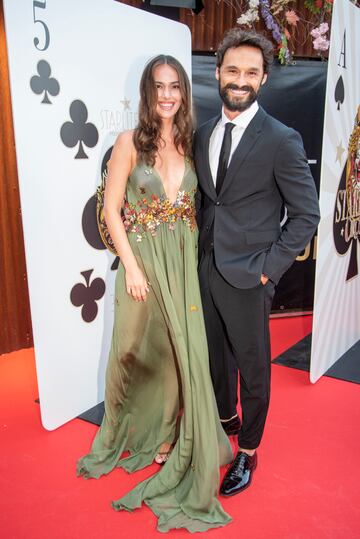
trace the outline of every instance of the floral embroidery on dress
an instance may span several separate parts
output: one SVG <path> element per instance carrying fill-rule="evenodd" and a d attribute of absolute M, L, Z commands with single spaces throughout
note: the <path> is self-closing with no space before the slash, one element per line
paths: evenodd
<path fill-rule="evenodd" d="M 196 229 L 195 208 L 193 197 L 195 189 L 189 192 L 180 190 L 173 205 L 165 195 L 160 196 L 152 195 L 150 200 L 146 198 L 141 199 L 135 205 L 126 201 L 123 210 L 123 220 L 126 232 L 137 233 L 136 239 L 139 243 L 146 237 L 146 233 L 150 232 L 151 236 L 155 236 L 159 227 L 164 224 L 168 225 L 169 230 L 174 230 L 177 222 L 182 221 L 193 231 Z"/>

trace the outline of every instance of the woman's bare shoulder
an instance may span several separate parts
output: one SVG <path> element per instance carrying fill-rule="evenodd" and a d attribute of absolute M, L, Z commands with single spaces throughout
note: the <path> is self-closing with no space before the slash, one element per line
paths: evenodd
<path fill-rule="evenodd" d="M 131 157 L 131 161 L 136 153 L 136 152 L 133 140 L 133 136 L 134 130 L 128 130 L 120 133 L 117 137 L 114 144 L 111 156 L 111 159 L 118 158 Z"/>
<path fill-rule="evenodd" d="M 133 140 L 134 130 L 127 130 L 122 132 L 118 135 L 114 144 L 114 148 L 121 150 L 130 149 L 135 149 Z"/>

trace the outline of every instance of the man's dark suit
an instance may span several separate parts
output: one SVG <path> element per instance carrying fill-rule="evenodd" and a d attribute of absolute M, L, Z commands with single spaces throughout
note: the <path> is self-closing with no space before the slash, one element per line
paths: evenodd
<path fill-rule="evenodd" d="M 214 118 L 199 128 L 195 135 L 194 155 L 199 184 L 197 212 L 199 229 L 199 273 L 210 352 L 210 363 L 220 415 L 225 386 L 221 380 L 229 366 L 223 361 L 224 348 L 231 348 L 239 366 L 243 427 L 239 437 L 239 445 L 249 449 L 258 445 L 262 435 L 269 401 L 270 381 L 270 353 L 268 329 L 268 317 L 275 285 L 312 237 L 319 221 L 319 208 L 315 186 L 308 165 L 300 135 L 268 115 L 260 107 L 244 133 L 231 159 L 221 191 L 217 196 L 209 164 L 209 142 L 211 134 L 220 117 Z M 288 220 L 282 231 L 280 225 L 280 217 L 283 204 L 287 207 Z M 271 279 L 265 286 L 261 284 L 262 273 Z"/>

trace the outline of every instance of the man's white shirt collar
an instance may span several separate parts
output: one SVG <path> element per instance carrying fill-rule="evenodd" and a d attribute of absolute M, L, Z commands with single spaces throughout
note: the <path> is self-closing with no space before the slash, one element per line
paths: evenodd
<path fill-rule="evenodd" d="M 226 116 L 224 110 L 223 106 L 222 111 L 220 123 L 223 128 L 226 123 L 230 122 L 244 129 L 247 127 L 256 114 L 259 108 L 258 102 L 256 100 L 249 108 L 242 112 L 232 120 L 231 120 Z"/>
<path fill-rule="evenodd" d="M 222 109 L 221 117 L 216 126 L 210 138 L 209 151 L 209 161 L 214 184 L 216 183 L 216 179 L 220 153 L 226 123 L 230 122 L 236 125 L 232 130 L 231 136 L 232 141 L 230 155 L 228 163 L 229 164 L 234 153 L 246 129 L 260 108 L 256 100 L 248 109 L 242 112 L 232 120 L 229 120 Z"/>

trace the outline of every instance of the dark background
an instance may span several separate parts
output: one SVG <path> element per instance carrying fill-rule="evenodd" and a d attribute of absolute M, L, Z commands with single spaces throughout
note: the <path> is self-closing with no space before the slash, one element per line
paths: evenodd
<path fill-rule="evenodd" d="M 267 112 L 287 125 L 299 131 L 302 136 L 306 152 L 309 160 L 316 160 L 316 164 L 310 166 L 318 191 L 319 189 L 323 123 L 327 68 L 327 63 L 314 61 L 298 60 L 295 65 L 283 67 L 275 63 L 266 83 L 262 88 L 259 98 L 259 102 Z M 311 311 L 313 307 L 314 282 L 315 270 L 314 247 L 315 237 L 309 247 L 283 276 L 276 289 L 273 305 L 272 312 L 277 313 L 299 311 Z M 218 84 L 215 78 L 215 55 L 193 55 L 192 69 L 193 89 L 193 97 L 197 124 L 200 125 L 212 117 L 218 114 L 221 108 L 221 103 L 218 91 Z"/>

